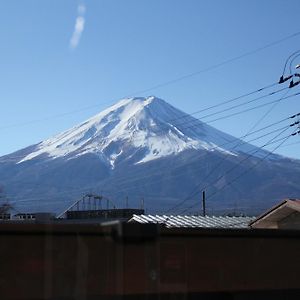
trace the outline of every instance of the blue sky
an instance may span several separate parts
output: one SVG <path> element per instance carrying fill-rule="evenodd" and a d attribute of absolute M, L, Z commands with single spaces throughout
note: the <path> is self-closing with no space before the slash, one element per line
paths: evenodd
<path fill-rule="evenodd" d="M 293 52 L 300 49 L 300 35 L 265 49 L 189 78 L 145 92 L 138 92 L 183 76 L 200 71 L 289 36 L 299 31 L 299 1 L 258 0 L 247 1 L 155 0 L 88 0 L 84 1 L 66 0 L 12 0 L 1 1 L 0 38 L 0 104 L 0 137 L 1 141 L 0 156 L 35 143 L 71 127 L 97 113 L 107 106 L 128 95 L 142 96 L 155 95 L 184 111 L 190 113 L 225 100 L 257 89 L 277 81 L 282 72 L 286 58 Z M 245 114 L 216 122 L 210 125 L 235 136 L 242 136 L 271 107 L 268 106 Z M 300 112 L 299 96 L 280 102 L 257 128 Z M 279 153 L 300 159 L 300 143 L 300 135 L 290 139 L 287 144 L 294 144 L 278 149 Z M 296 86 L 290 94 L 300 91 Z"/>

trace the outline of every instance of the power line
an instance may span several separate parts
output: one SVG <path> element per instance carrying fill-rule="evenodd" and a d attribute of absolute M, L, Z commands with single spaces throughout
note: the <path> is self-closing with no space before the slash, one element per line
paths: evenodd
<path fill-rule="evenodd" d="M 50 120 L 57 118 L 63 117 L 69 115 L 73 115 L 73 114 L 88 110 L 92 109 L 93 108 L 99 107 L 99 105 L 90 105 L 92 106 L 87 106 L 83 108 L 76 110 L 71 111 L 59 114 L 58 114 L 43 118 L 29 121 L 25 122 L 18 123 L 0 127 L 0 130 L 12 128 L 16 127 L 20 127 L 33 124 Z M 113 102 L 109 101 L 111 102 L 106 102 L 107 104 Z M 105 105 L 105 103 L 104 102 L 101 106 Z"/>
<path fill-rule="evenodd" d="M 257 140 L 284 129 L 287 129 L 291 126 L 290 125 L 277 129 L 276 129 L 270 132 L 246 142 L 240 143 L 242 144 Z M 118 190 L 119 190 L 121 185 L 125 185 L 125 187 L 127 183 L 132 183 L 133 179 L 131 178 L 125 178 L 127 179 L 120 181 L 122 182 L 118 182 Z M 145 179 L 153 177 L 153 176 L 161 174 L 161 171 L 159 171 L 153 174 L 140 177 L 140 175 L 137 179 L 139 182 L 141 179 L 145 180 Z M 181 169 L 184 167 L 188 167 L 189 165 L 193 165 L 196 163 L 194 162 L 189 162 L 191 163 L 184 164 L 179 167 L 176 168 L 172 171 L 176 172 L 176 170 Z M 206 174 L 206 179 L 210 177 L 212 173 L 221 165 L 217 164 L 207 176 Z M 181 176 L 181 174 L 177 173 L 176 174 L 169 177 L 164 177 L 164 179 L 167 179 L 171 177 L 173 178 L 176 177 Z M 151 181 L 151 185 L 157 182 L 160 182 L 161 180 L 159 177 L 157 180 Z M 124 189 L 127 190 L 133 189 L 136 187 L 131 187 Z M 234 147 L 228 150 L 229 151 L 230 151 L 236 147 Z M 249 152 L 243 152 L 246 154 Z M 249 151 L 252 152 L 253 150 Z M 226 158 L 228 157 L 227 155 Z"/>
<path fill-rule="evenodd" d="M 298 113 L 291 116 L 281 119 L 278 121 L 274 122 L 259 129 L 243 135 L 239 137 L 235 138 L 220 145 L 215 146 L 210 149 L 213 150 L 214 150 L 235 142 L 236 142 L 237 139 L 243 139 L 249 136 L 259 132 L 277 125 L 286 121 L 290 119 L 293 119 L 300 116 L 300 113 Z M 14 160 L 18 159 L 22 159 L 27 156 L 23 154 L 21 155 L 17 155 L 13 156 L 8 154 L 9 155 L 7 155 L 0 157 L 0 163 L 2 159 L 3 160 L 7 161 L 7 159 Z M 197 127 L 194 125 L 192 126 L 185 128 L 187 129 L 193 127 Z M 252 141 L 253 140 L 249 141 L 245 141 L 248 143 Z M 136 142 L 136 137 L 135 140 Z"/>
<path fill-rule="evenodd" d="M 274 92 L 261 96 L 241 104 L 236 105 L 226 109 L 198 118 L 194 118 L 190 120 L 177 124 L 175 124 L 177 128 L 177 126 L 181 126 L 186 124 L 193 123 L 198 121 L 202 121 L 204 118 L 225 112 L 241 106 L 245 105 L 263 98 L 269 97 L 274 95 L 285 90 L 289 88 L 284 88 Z M 249 108 L 246 109 L 235 113 L 222 116 L 216 119 L 206 121 L 205 123 L 207 124 L 220 120 L 234 116 L 253 110 L 269 105 L 274 103 L 278 103 L 277 104 L 283 100 L 297 96 L 300 94 L 300 92 L 296 93 L 289 96 L 283 96 L 279 99 L 260 105 Z M 196 125 L 186 126 L 188 127 L 183 127 L 183 129 L 188 129 L 192 128 L 197 127 L 200 125 L 198 124 L 194 124 Z M 180 119 L 190 117 L 190 113 L 177 118 Z M 171 120 L 178 120 L 176 119 L 175 118 Z M 161 132 L 165 132 L 162 129 Z"/>
<path fill-rule="evenodd" d="M 240 96 L 230 99 L 227 100 L 222 103 L 215 105 L 214 107 L 237 100 L 247 96 L 258 92 L 277 84 L 277 83 L 269 85 L 256 90 Z M 281 91 L 282 90 L 278 90 L 278 91 L 273 92 L 254 99 L 249 101 L 245 104 L 252 102 L 256 100 L 270 96 L 275 94 Z M 186 120 L 186 121 L 179 124 L 180 126 L 200 120 L 201 119 L 194 118 L 196 119 Z M 189 117 L 191 116 L 185 113 L 184 113 L 182 114 L 177 118 L 180 119 Z M 35 123 L 35 121 L 31 121 L 33 122 L 25 123 L 18 124 L 23 126 L 23 125 Z M 136 135 L 144 133 L 139 131 L 140 132 L 135 132 L 134 140 L 135 139 L 136 141 Z M 0 131 L 2 129 L 13 127 L 14 126 L 7 126 L 3 127 L 0 127 Z M 181 111 L 179 111 L 171 106 L 169 107 L 173 109 L 176 111 L 176 115 L 178 112 L 182 113 Z M 190 129 L 199 125 L 197 123 L 196 126 L 192 126 L 186 127 L 186 129 Z M 60 117 L 70 113 L 65 113 L 63 114 L 57 115 L 57 117 Z M 207 110 L 212 108 L 213 107 L 208 107 L 201 110 L 203 111 Z M 160 130 L 160 132 L 164 133 L 164 130 Z M 241 104 L 237 106 L 241 106 L 244 104 Z M 195 112 L 191 114 L 195 114 L 197 112 Z M 127 137 L 128 136 L 124 135 L 122 136 Z M 4 155 L 4 156 L 8 156 L 9 154 L 8 155 Z M 175 118 L 172 120 L 176 120 Z M 284 90 L 285 88 L 281 89 Z M 157 126 L 156 123 L 155 126 Z"/>
<path fill-rule="evenodd" d="M 272 96 L 289 88 L 284 88 L 267 94 L 248 101 L 244 103 L 233 106 L 202 117 L 198 118 L 193 117 L 193 119 L 187 120 L 178 124 L 173 124 L 177 127 L 176 128 L 180 130 L 185 129 L 183 130 L 194 128 L 199 126 L 199 124 L 192 125 L 188 126 L 184 126 L 182 125 L 187 125 L 190 123 L 194 123 L 200 121 L 202 122 L 203 119 L 207 117 L 222 113 L 248 104 L 261 99 L 264 98 Z M 211 120 L 206 121 L 205 124 L 208 124 L 214 122 L 234 116 L 250 111 L 275 103 L 279 103 L 283 100 L 297 96 L 300 94 L 300 92 L 288 96 L 284 96 L 279 99 L 274 100 L 270 102 L 251 107 L 244 110 L 233 113 Z M 178 119 L 186 118 L 190 117 L 190 115 L 179 116 Z M 155 132 L 157 133 L 162 132 L 162 133 L 166 132 L 163 130 L 159 130 Z M 135 135 L 141 134 L 144 132 L 140 131 L 135 133 Z M 139 139 L 135 136 L 134 139 L 135 141 Z M 177 118 L 175 119 L 175 118 L 171 120 L 175 120 L 177 119 Z M 156 124 L 152 126 L 157 126 Z"/>
<path fill-rule="evenodd" d="M 290 88 L 286 87 L 281 89 L 280 89 L 258 97 L 242 103 L 232 106 L 228 108 L 223 109 L 216 112 L 205 115 L 200 118 L 201 120 L 205 118 L 213 116 L 224 112 L 229 111 L 238 107 L 240 107 L 248 104 L 259 100 L 267 97 L 272 96 L 283 91 Z"/>
<path fill-rule="evenodd" d="M 146 89 L 137 91 L 126 96 L 126 97 L 130 97 L 133 96 L 137 94 L 141 94 L 147 92 L 176 83 L 183 80 L 197 75 L 202 73 L 207 72 L 220 67 L 227 64 L 248 56 L 252 55 L 263 50 L 271 47 L 281 43 L 285 41 L 300 35 L 300 31 L 298 31 L 281 39 L 271 42 L 263 46 L 249 51 L 242 54 L 229 59 L 225 60 L 224 61 L 210 66 L 201 70 L 191 73 L 182 76 L 162 83 L 156 85 Z"/>
<path fill-rule="evenodd" d="M 259 97 L 246 102 L 246 103 L 239 104 L 237 105 L 218 112 L 207 115 L 200 118 L 194 118 L 190 120 L 177 124 L 175 124 L 176 128 L 180 130 L 184 129 L 184 130 L 198 127 L 200 125 L 198 124 L 187 126 L 182 126 L 190 123 L 194 123 L 200 121 L 201 123 L 203 119 L 207 117 L 222 113 L 233 109 L 250 103 L 259 100 L 259 99 L 269 97 L 274 95 L 284 90 L 288 89 L 289 88 L 284 88 L 277 91 Z M 279 99 L 252 107 L 248 108 L 244 110 L 233 113 L 223 116 L 219 117 L 215 119 L 206 121 L 205 124 L 207 124 L 211 123 L 244 113 L 250 111 L 263 107 L 267 106 L 274 103 L 278 103 L 282 101 L 283 100 L 291 98 L 299 95 L 300 93 L 300 92 L 287 96 L 283 97 Z M 159 130 L 155 132 L 157 133 L 161 132 L 164 133 L 164 130 Z M 135 133 L 136 135 L 140 134 L 144 133 L 139 131 Z M 135 141 L 139 139 L 135 136 L 134 139 Z M 187 114 L 186 118 L 190 116 L 188 115 Z M 156 124 L 152 126 L 157 126 Z"/>
<path fill-rule="evenodd" d="M 257 122 L 255 122 L 255 124 L 249 129 L 247 133 L 251 132 L 266 118 L 275 108 L 281 101 L 289 92 L 291 90 L 287 90 L 285 94 L 284 92 L 284 95 L 280 98 L 278 102 L 274 103 L 262 116 L 262 117 L 259 118 Z"/>
<path fill-rule="evenodd" d="M 177 119 L 185 118 L 191 115 L 195 115 L 202 112 L 207 111 L 220 106 L 236 101 L 249 96 L 257 93 L 274 86 L 278 84 L 277 81 L 276 83 L 270 84 L 263 87 L 255 90 L 236 97 L 225 100 L 219 103 L 196 111 L 188 114 L 184 116 L 182 116 L 178 118 L 167 120 L 170 122 L 174 120 L 179 120 Z"/>
<path fill-rule="evenodd" d="M 221 117 L 211 120 L 210 120 L 206 122 L 207 124 L 221 120 L 234 116 L 250 111 L 275 103 L 280 102 L 283 100 L 294 97 L 300 95 L 300 92 L 289 95 L 276 100 L 250 108 L 234 113 Z"/>
<path fill-rule="evenodd" d="M 16 203 L 23 202 L 27 202 L 40 201 L 40 198 L 29 198 L 19 197 L 23 200 L 18 200 L 17 201 L 15 197 L 13 202 Z M 78 189 L 74 189 L 74 187 L 71 192 L 74 194 L 74 192 L 83 191 L 81 192 L 86 192 L 91 191 L 91 188 Z M 69 191 L 67 192 L 62 192 L 58 193 L 59 196 L 57 197 L 60 197 L 65 194 L 65 195 L 68 194 L 69 196 L 70 192 Z M 127 191 L 131 188 L 127 188 L 123 189 L 118 189 L 118 192 L 123 191 Z M 268 145 L 275 143 L 281 140 L 282 139 L 278 140 L 268 143 Z M 62 200 L 57 200 L 57 202 L 60 202 Z M 291 125 L 290 125 L 286 127 L 291 127 Z M 267 145 L 266 143 L 263 147 Z M 121 184 L 124 184 L 122 181 Z M 38 184 L 33 184 L 36 185 Z M 278 131 L 277 129 L 276 131 Z M 178 175 L 180 175 L 179 173 Z M 43 185 L 44 187 L 44 184 Z"/>
<path fill-rule="evenodd" d="M 295 122 L 295 123 L 282 127 L 283 128 L 276 129 L 263 135 L 259 137 L 257 137 L 249 141 L 245 142 L 246 141 L 240 141 L 242 142 L 237 145 L 239 145 L 253 141 L 271 134 L 279 131 L 280 130 L 285 130 L 298 124 L 300 122 Z M 124 182 L 124 180 L 119 183 L 119 185 L 125 185 L 130 182 L 131 184 L 133 180 L 134 179 L 129 179 L 125 180 Z M 217 166 L 213 168 L 211 172 L 207 175 L 206 174 L 206 178 L 210 177 L 211 173 L 212 173 L 219 167 L 219 163 Z M 138 180 L 147 178 L 153 176 L 153 173 L 152 176 L 148 175 L 149 176 L 138 177 Z M 195 163 L 191 163 L 187 164 L 184 164 L 184 165 L 179 167 L 178 169 L 180 169 L 184 166 L 186 167 L 186 166 L 190 164 L 194 164 Z M 244 152 L 245 154 L 250 153 L 252 153 L 249 155 L 253 155 L 253 150 L 252 150 L 248 152 Z M 177 173 L 174 177 L 173 175 L 172 178 L 175 177 L 182 175 Z M 236 148 L 236 146 L 234 147 L 229 149 L 229 151 Z M 128 190 L 128 188 L 127 188 L 124 190 Z M 270 127 L 268 126 L 267 126 L 265 127 Z M 293 115 L 292 118 L 294 117 Z M 271 143 L 267 144 L 268 145 Z M 129 189 L 131 189 L 130 187 Z M 152 185 L 152 182 L 151 183 Z"/>
<path fill-rule="evenodd" d="M 276 100 L 263 104 L 249 108 L 246 109 L 241 111 L 230 114 L 211 120 L 206 121 L 205 124 L 213 123 L 214 122 L 228 118 L 234 116 L 250 111 L 263 107 L 267 106 L 274 103 L 277 104 L 283 100 L 291 98 L 299 95 L 300 93 L 300 92 L 287 96 L 283 96 Z M 178 125 L 176 123 L 176 126 L 180 126 L 186 124 L 196 122 L 198 121 L 202 121 L 202 118 L 194 118 L 193 120 L 183 123 L 182 123 Z M 199 124 L 189 126 L 185 127 L 183 127 L 183 129 L 187 130 L 185 129 L 195 128 L 199 126 Z"/>
<path fill-rule="evenodd" d="M 208 124 L 234 116 L 263 107 L 267 106 L 274 103 L 277 104 L 283 100 L 285 100 L 299 95 L 300 93 L 300 92 L 287 96 L 283 96 L 276 100 L 259 105 L 240 111 L 230 114 L 211 120 L 206 121 L 205 124 Z M 192 123 L 199 121 L 202 122 L 203 117 L 201 118 L 193 118 L 192 120 L 178 124 L 174 124 L 177 126 L 175 127 L 180 126 L 187 124 Z M 181 128 L 179 127 L 179 129 L 184 129 L 184 130 L 193 128 L 197 128 L 200 124 L 194 124 L 196 125 L 192 125 L 185 127 Z M 285 87 L 284 89 L 274 92 L 264 96 L 262 97 L 268 97 L 273 95 L 286 89 Z M 258 99 L 263 98 L 261 97 L 251 100 L 252 101 Z M 221 110 L 220 112 L 217 113 L 221 113 Z M 189 115 L 185 116 L 188 117 L 188 116 Z"/>
<path fill-rule="evenodd" d="M 228 170 L 221 176 L 219 177 L 213 182 L 206 184 L 205 186 L 201 188 L 201 190 L 205 190 L 214 183 L 220 180 L 221 179 L 226 175 L 234 170 L 243 163 L 251 157 L 253 157 L 254 154 L 261 150 L 272 142 L 273 142 L 275 138 L 276 138 L 286 131 L 286 130 L 290 128 L 288 127 L 282 130 L 279 134 L 272 138 L 269 142 L 258 148 L 252 153 L 250 154 L 240 161 L 235 165 Z M 203 183 L 199 183 L 194 189 L 193 192 L 189 193 L 191 194 L 179 203 L 167 210 L 167 212 L 171 211 L 179 207 L 192 198 L 195 194 L 199 192 L 199 189 L 202 184 Z"/>
<path fill-rule="evenodd" d="M 217 107 L 234 101 L 250 95 L 261 91 L 266 88 L 268 88 L 275 85 L 276 84 L 272 84 L 263 88 L 235 98 L 225 101 L 224 102 L 201 110 L 193 113 L 191 114 L 195 114 L 201 112 Z M 242 104 L 240 104 L 234 107 L 224 110 L 223 111 L 223 112 L 252 102 L 256 100 L 254 99 Z M 283 99 L 289 98 L 296 95 L 300 94 L 300 93 L 296 93 L 296 94 L 275 101 L 277 104 L 277 102 L 282 100 Z M 58 116 L 63 116 L 67 114 L 71 114 L 75 112 L 79 112 L 79 110 L 68 113 L 61 114 Z M 261 98 L 275 94 L 275 92 L 273 92 L 271 93 L 262 97 L 259 98 Z M 211 116 L 211 114 L 207 116 L 202 117 L 204 118 L 210 116 Z M 279 92 L 281 91 L 285 89 L 283 89 L 278 91 L 276 92 Z M 221 113 L 219 112 L 218 112 L 214 114 Z M 298 35 L 300 33 L 299 31 Z M 274 102 L 269 102 L 272 103 Z M 254 109 L 256 108 L 251 108 Z M 43 120 L 38 120 L 41 121 Z M 214 121 L 209 121 L 212 122 Z M 268 134 L 264 135 L 265 136 Z"/>
<path fill-rule="evenodd" d="M 285 147 L 292 146 L 293 145 L 300 144 L 300 141 L 292 143 L 282 146 Z"/>
<path fill-rule="evenodd" d="M 225 142 L 220 145 L 213 146 L 210 150 L 214 150 L 233 143 L 240 139 L 243 139 L 249 136 L 257 133 L 272 127 L 280 124 L 290 119 L 293 119 L 299 116 L 300 116 L 300 113 L 298 113 L 291 116 L 281 119 L 278 121 L 274 122 L 259 129 L 241 136 Z M 7 161 L 8 159 L 12 160 L 23 159 L 27 156 L 23 154 L 21 155 L 14 155 L 16 156 L 8 155 L 3 156 L 0 158 L 0 162 L 3 161 Z M 249 140 L 251 141 L 246 141 L 246 143 L 248 143 L 255 140 Z"/>
<path fill-rule="evenodd" d="M 300 58 L 300 49 L 298 52 L 299 54 L 294 56 L 291 60 L 289 66 L 290 73 L 292 74 L 292 67 L 295 61 L 299 56 Z"/>
<path fill-rule="evenodd" d="M 175 118 L 168 120 L 168 122 L 189 117 L 190 115 L 194 115 L 204 111 L 206 111 L 226 104 L 243 98 L 248 96 L 262 91 L 275 85 L 277 85 L 277 83 L 272 83 L 274 84 L 271 84 L 247 93 L 224 101 L 218 104 L 187 114 L 185 112 L 184 115 L 177 118 Z M 51 116 L 44 118 L 33 120 L 27 122 L 23 122 L 5 126 L 0 127 L 0 130 L 12 128 L 29 125 L 57 118 L 59 118 L 76 113 L 91 109 L 97 107 L 99 107 L 99 105 L 92 105 L 84 108 L 63 113 Z M 260 98 L 263 98 L 269 96 L 267 95 L 264 96 Z M 113 103 L 111 102 L 105 102 L 108 103 Z M 184 121 L 183 124 L 185 123 Z"/>
<path fill-rule="evenodd" d="M 205 199 L 209 199 L 211 198 L 221 191 L 230 184 L 231 184 L 239 179 L 247 173 L 256 167 L 263 162 L 266 158 L 272 154 L 286 142 L 293 134 L 291 134 L 287 136 L 281 139 L 279 139 L 283 141 L 277 146 L 257 163 L 246 170 L 238 176 L 236 177 L 227 184 L 210 195 Z M 187 208 L 179 213 L 181 214 L 193 208 L 199 204 L 197 203 Z M 279 140 L 275 141 L 278 142 Z"/>
<path fill-rule="evenodd" d="M 276 102 L 272 107 L 272 108 L 265 113 L 262 118 L 259 119 L 258 122 L 256 122 L 254 126 L 252 126 L 250 130 L 246 133 L 246 136 L 250 134 L 253 130 L 266 116 L 266 115 L 270 113 L 271 111 L 279 102 Z M 206 177 L 206 179 L 212 175 L 228 158 L 226 155 L 223 159 L 221 159 L 220 163 L 214 167 L 210 173 Z M 272 131 L 257 138 L 255 138 L 249 141 L 246 142 L 249 143 L 266 136 L 276 132 L 285 128 L 286 127 L 284 127 Z M 241 140 L 240 143 L 237 144 L 232 148 L 229 150 L 233 150 L 245 143 L 245 142 Z M 285 97 L 287 93 L 286 93 L 278 100 L 280 101 Z M 296 122 L 292 124 L 289 126 L 293 126 L 299 123 L 300 122 Z M 289 91 L 290 90 L 286 91 L 289 92 Z"/>
<path fill-rule="evenodd" d="M 247 143 L 251 141 L 256 140 L 267 135 L 269 135 L 283 129 L 284 128 L 288 128 L 292 126 L 290 125 L 288 125 L 281 128 L 277 129 L 276 129 L 252 140 L 248 141 L 247 142 Z M 77 191 L 87 192 L 91 191 L 91 187 L 86 188 L 74 189 L 73 185 L 68 187 L 71 188 L 71 192 L 79 192 Z M 70 194 L 69 190 L 68 192 L 61 191 L 61 192 L 57 193 L 60 195 L 58 196 L 66 195 Z M 132 179 L 128 179 L 130 180 L 122 180 L 122 181 L 118 183 L 118 185 L 122 185 L 126 184 L 126 181 L 132 181 Z M 35 183 L 29 182 L 29 185 L 31 185 L 34 187 L 36 187 L 40 185 Z M 50 186 L 48 187 L 52 187 L 52 185 L 43 183 L 44 188 L 45 187 Z M 151 176 L 147 175 L 149 176 L 139 177 L 137 178 L 139 179 L 144 179 Z M 36 200 L 40 200 L 40 198 L 30 198 L 29 197 L 30 201 L 36 199 Z M 25 184 L 25 182 L 24 182 L 20 182 L 18 183 Z M 180 167 L 181 168 L 188 165 L 184 165 Z M 278 124 L 282 121 L 280 121 L 276 123 Z M 24 199 L 24 197 L 19 197 L 22 199 Z M 265 126 L 268 127 L 270 126 Z"/>
<path fill-rule="evenodd" d="M 251 167 L 246 170 L 227 184 L 223 186 L 223 187 L 216 191 L 212 194 L 207 197 L 207 199 L 210 199 L 229 185 L 236 181 L 263 162 L 268 156 L 272 154 L 280 147 L 291 137 L 295 134 L 299 134 L 300 132 L 296 132 L 293 134 L 291 134 L 285 137 L 275 141 L 272 143 L 275 143 L 279 141 L 283 141 L 277 146 L 263 158 L 257 163 Z"/>
<path fill-rule="evenodd" d="M 295 55 L 300 52 L 300 50 L 298 50 L 294 52 L 290 55 L 288 57 L 285 62 L 282 74 L 282 78 L 285 74 L 285 71 L 289 60 Z"/>
<path fill-rule="evenodd" d="M 144 93 L 173 84 L 178 82 L 192 77 L 212 70 L 235 61 L 251 55 L 276 45 L 300 35 L 300 31 L 299 31 L 285 37 L 269 43 L 265 45 L 239 55 L 221 62 L 202 69 L 198 71 L 190 73 L 168 81 L 163 82 L 148 88 L 131 93 L 124 97 L 120 97 L 120 98 L 102 103 L 101 105 L 110 104 L 114 103 L 120 99 L 131 97 L 135 95 Z M 42 122 L 53 119 L 87 110 L 100 106 L 98 105 L 92 105 L 77 110 L 63 113 L 48 117 L 21 123 L 8 125 L 9 126 L 0 127 L 0 130 L 3 129 L 23 126 L 32 124 Z M 269 86 L 270 88 L 273 84 Z"/>
<path fill-rule="evenodd" d="M 300 92 L 287 96 L 283 97 L 281 97 L 276 100 L 245 109 L 245 110 L 240 111 L 223 116 L 220 117 L 215 119 L 206 121 L 205 124 L 207 124 L 211 123 L 238 115 L 242 114 L 246 112 L 261 108 L 267 106 L 271 104 L 280 102 L 287 99 L 292 98 L 299 95 L 300 93 Z M 198 122 L 198 121 L 202 122 L 202 118 L 195 118 L 193 117 L 189 119 L 191 120 L 186 120 L 186 121 L 179 124 L 175 124 L 175 128 L 178 130 L 185 130 L 199 127 L 201 125 L 197 123 L 198 124 L 187 126 L 183 126 L 190 123 Z M 135 141 L 139 141 L 138 135 L 143 135 L 146 133 L 143 131 L 136 131 L 133 136 L 129 137 Z M 283 89 L 269 94 L 264 97 L 268 97 L 273 95 L 276 94 L 276 93 L 286 89 L 286 88 Z M 157 134 L 161 133 L 165 133 L 165 129 L 160 129 L 155 132 Z M 170 128 L 170 124 L 162 124 L 162 126 L 167 126 L 169 130 Z M 120 138 L 124 137 L 128 137 L 128 135 L 124 134 L 123 135 L 119 135 Z M 157 127 L 157 124 L 153 125 L 149 125 L 153 127 Z"/>

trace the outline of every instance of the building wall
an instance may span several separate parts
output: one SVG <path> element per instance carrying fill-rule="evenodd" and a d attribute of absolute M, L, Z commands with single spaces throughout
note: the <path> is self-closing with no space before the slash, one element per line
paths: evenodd
<path fill-rule="evenodd" d="M 299 275 L 300 261 L 296 259 L 300 251 L 300 231 L 285 232 L 278 230 L 256 231 L 246 230 L 172 229 L 126 224 L 118 226 L 99 226 L 15 224 L 3 224 L 0 228 L 1 245 L 0 250 L 0 283 L 1 299 L 10 300 L 56 299 L 69 300 L 80 299 L 91 300 L 102 299 L 109 300 L 174 299 L 179 300 L 210 299 L 225 299 L 238 300 L 261 299 L 267 300 L 300 299 L 300 288 Z M 282 259 L 282 253 L 289 253 Z"/>
<path fill-rule="evenodd" d="M 287 217 L 278 222 L 278 228 L 283 229 L 300 229 L 300 213 L 298 212 L 294 212 Z"/>
<path fill-rule="evenodd" d="M 11 215 L 7 213 L 0 213 L 0 220 L 9 220 L 11 217 Z"/>

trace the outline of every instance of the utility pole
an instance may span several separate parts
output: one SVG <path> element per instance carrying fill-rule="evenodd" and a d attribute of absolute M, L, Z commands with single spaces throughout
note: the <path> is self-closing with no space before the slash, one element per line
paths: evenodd
<path fill-rule="evenodd" d="M 144 210 L 144 198 L 142 198 L 141 203 L 141 209 Z"/>
<path fill-rule="evenodd" d="M 202 208 L 203 216 L 206 216 L 206 205 L 205 200 L 206 202 L 205 195 L 205 191 L 202 191 Z"/>
<path fill-rule="evenodd" d="M 128 208 L 128 196 L 126 196 L 126 208 Z"/>

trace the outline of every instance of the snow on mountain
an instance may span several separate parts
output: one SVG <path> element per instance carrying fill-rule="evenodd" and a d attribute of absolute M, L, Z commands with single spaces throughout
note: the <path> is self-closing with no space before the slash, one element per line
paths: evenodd
<path fill-rule="evenodd" d="M 252 151 L 255 156 L 265 156 L 266 152 L 224 133 L 173 107 L 161 99 L 152 96 L 144 98 L 140 97 L 121 100 L 83 123 L 38 144 L 32 152 L 21 159 L 19 163 L 31 160 L 45 154 L 50 159 L 63 158 L 70 159 L 91 153 L 97 155 L 113 169 L 117 159 L 131 157 L 139 150 L 143 150 L 135 164 L 139 164 L 170 155 L 177 154 L 188 149 L 202 149 L 210 151 L 218 151 L 228 155 L 237 156 L 241 152 L 247 152 Z"/>
<path fill-rule="evenodd" d="M 148 208 L 154 213 L 162 213 L 187 197 L 191 191 L 206 189 L 210 199 L 208 208 L 214 211 L 222 212 L 237 206 L 244 212 L 259 212 L 284 198 L 298 198 L 299 192 L 300 163 L 263 150 L 224 133 L 175 108 L 164 101 L 154 97 L 124 99 L 83 123 L 38 144 L 32 145 L 0 158 L 0 182 L 16 210 L 34 212 L 49 211 L 57 213 L 64 210 L 87 192 L 104 193 L 111 198 L 117 207 L 123 207 L 125 197 L 130 197 L 132 206 L 139 206 L 141 198 L 146 198 Z M 188 207 L 193 203 L 198 203 L 200 195 L 196 193 L 182 209 Z M 195 213 L 192 208 L 190 212 Z"/>

